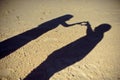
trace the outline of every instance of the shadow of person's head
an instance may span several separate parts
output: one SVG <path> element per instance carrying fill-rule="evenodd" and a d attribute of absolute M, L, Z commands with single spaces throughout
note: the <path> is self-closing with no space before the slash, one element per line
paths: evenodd
<path fill-rule="evenodd" d="M 66 14 L 66 15 L 59 17 L 59 20 L 63 21 L 67 21 L 71 19 L 72 17 L 73 19 L 73 15 L 69 14 Z"/>
<path fill-rule="evenodd" d="M 99 25 L 98 27 L 96 27 L 94 31 L 99 33 L 103 33 L 109 31 L 111 29 L 111 25 L 107 24 L 103 24 Z"/>

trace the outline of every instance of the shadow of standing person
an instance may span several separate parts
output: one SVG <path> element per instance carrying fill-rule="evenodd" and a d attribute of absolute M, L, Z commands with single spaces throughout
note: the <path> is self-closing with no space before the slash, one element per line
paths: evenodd
<path fill-rule="evenodd" d="M 78 61 L 79 61 L 85 57 L 102 39 L 104 34 L 104 32 L 108 31 L 111 27 L 109 24 L 102 24 L 95 28 L 95 30 L 93 31 L 90 24 L 88 23 L 90 22 L 84 22 L 87 27 L 87 35 L 69 44 L 68 45 L 61 48 L 55 51 L 47 57 L 47 59 L 42 63 L 27 76 L 26 77 L 24 80 L 49 80 L 51 76 L 55 75 L 53 74 L 75 63 Z"/>
<path fill-rule="evenodd" d="M 74 16 L 69 14 L 68 14 L 63 16 L 62 16 L 51 20 L 44 23 L 43 23 L 37 27 L 22 33 L 8 39 L 1 42 L 0 43 L 0 59 L 3 58 L 11 53 L 15 51 L 29 42 L 37 38 L 43 34 L 55 28 L 59 25 L 61 24 L 62 25 L 66 27 L 71 26 L 76 24 L 68 24 L 65 22 L 69 20 Z"/>

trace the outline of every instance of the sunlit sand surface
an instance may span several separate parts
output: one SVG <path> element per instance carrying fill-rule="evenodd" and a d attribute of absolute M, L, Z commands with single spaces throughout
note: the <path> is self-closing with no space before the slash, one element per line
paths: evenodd
<path fill-rule="evenodd" d="M 120 27 L 120 1 L 118 0 L 1 0 L 0 3 L 0 39 L 1 43 L 4 41 L 9 39 L 15 36 L 37 27 L 41 24 L 59 17 L 68 14 L 73 15 L 73 18 L 66 22 L 69 24 L 85 21 L 89 21 L 93 30 L 99 25 L 105 23 L 109 23 L 112 27 L 109 31 L 105 33 L 103 39 L 89 52 L 87 56 L 85 56 L 82 60 L 78 61 L 71 65 L 57 72 L 52 76 L 51 75 L 50 80 L 120 80 L 120 64 L 119 60 L 120 56 L 120 50 L 119 52 L 120 47 L 119 42 L 120 44 L 120 37 L 119 33 Z M 63 25 L 58 25 L 57 27 L 47 32 L 28 42 L 14 51 L 0 59 L 0 80 L 22 80 L 25 78 L 44 61 L 45 61 L 48 56 L 56 50 L 57 50 L 69 44 L 86 35 L 86 31 L 87 27 L 86 26 L 76 25 L 68 27 L 64 27 Z M 23 41 L 29 39 L 31 39 L 27 36 L 23 36 Z M 9 51 L 9 48 L 5 48 L 6 51 Z M 9 46 L 14 47 L 15 45 L 11 45 Z M 19 44 L 19 40 L 17 43 Z"/>

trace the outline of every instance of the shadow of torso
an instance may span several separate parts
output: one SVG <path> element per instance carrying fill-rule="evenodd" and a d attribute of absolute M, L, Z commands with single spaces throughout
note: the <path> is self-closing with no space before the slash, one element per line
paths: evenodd
<path fill-rule="evenodd" d="M 54 69 L 52 71 L 56 72 L 61 70 L 67 67 L 68 66 L 72 65 L 73 64 L 78 61 L 79 61 L 85 57 L 97 44 L 98 43 L 102 40 L 103 36 L 102 34 L 95 34 L 94 32 L 81 38 L 71 43 L 66 46 L 61 48 L 61 49 L 55 51 L 50 55 L 48 57 L 45 61 L 46 62 L 43 62 L 48 64 L 44 64 L 48 67 L 50 65 L 52 65 L 53 66 L 54 64 Z M 48 63 L 49 61 L 49 65 Z"/>

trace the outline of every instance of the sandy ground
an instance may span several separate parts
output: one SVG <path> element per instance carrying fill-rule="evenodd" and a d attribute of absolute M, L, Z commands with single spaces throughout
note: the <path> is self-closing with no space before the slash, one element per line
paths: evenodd
<path fill-rule="evenodd" d="M 52 76 L 51 75 L 50 80 L 120 80 L 120 64 L 119 60 L 120 54 L 120 50 L 119 52 L 120 47 L 119 42 L 120 44 L 120 37 L 119 33 L 120 27 L 120 5 L 119 7 L 120 1 L 118 0 L 0 0 L 0 39 L 1 43 L 4 41 L 9 39 L 17 35 L 25 32 L 34 28 L 43 23 L 56 18 L 64 15 L 69 14 L 73 15 L 74 17 L 70 19 L 67 23 L 72 23 L 84 21 L 89 21 L 93 29 L 97 26 L 101 24 L 106 23 L 110 24 L 112 27 L 109 31 L 104 34 L 104 38 L 99 42 L 95 48 L 91 50 L 87 56 L 86 56 L 81 60 L 77 61 L 73 64 L 57 72 Z M 22 80 L 41 64 L 51 53 L 69 44 L 86 35 L 86 26 L 75 25 L 70 27 L 64 27 L 60 25 L 56 27 L 56 28 L 49 31 L 28 42 L 24 45 L 20 47 L 16 50 L 12 52 L 8 55 L 0 59 L 0 80 Z M 26 35 L 23 39 L 23 40 L 27 38 L 27 36 Z M 16 45 L 7 45 L 13 47 Z M 4 50 L 9 51 L 7 48 Z M 19 45 L 19 40 L 18 43 Z"/>

